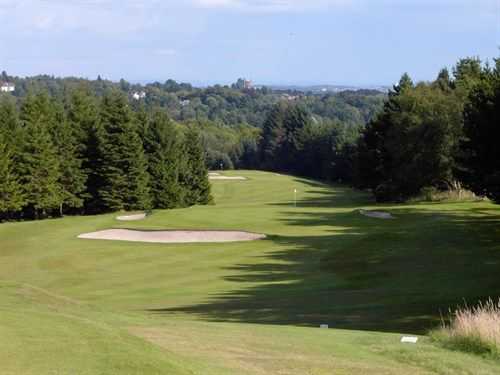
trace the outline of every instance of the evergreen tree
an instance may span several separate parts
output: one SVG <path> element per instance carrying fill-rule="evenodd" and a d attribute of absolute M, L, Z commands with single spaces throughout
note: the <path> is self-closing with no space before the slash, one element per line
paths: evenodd
<path fill-rule="evenodd" d="M 453 83 L 450 76 L 448 69 L 444 68 L 439 73 L 435 82 L 434 81 L 434 86 L 436 86 L 442 90 L 442 91 L 449 92 L 453 89 Z"/>
<path fill-rule="evenodd" d="M 285 115 L 284 122 L 285 136 L 277 155 L 280 161 L 280 170 L 298 173 L 300 167 L 299 165 L 302 158 L 301 152 L 303 147 L 303 132 L 306 128 L 309 122 L 309 115 L 302 107 L 296 105 L 287 107 Z"/>
<path fill-rule="evenodd" d="M 151 194 L 154 208 L 173 208 L 182 205 L 182 189 L 179 182 L 179 158 L 182 150 L 179 141 L 179 137 L 172 123 L 164 112 L 156 111 L 145 127 L 144 134 L 144 146 L 146 155 L 148 162 L 148 170 L 150 177 Z"/>
<path fill-rule="evenodd" d="M 5 217 L 10 213 L 14 213 L 21 210 L 25 203 L 23 191 L 19 177 L 16 174 L 14 168 L 14 160 L 13 153 L 9 145 L 6 137 L 0 132 L 0 218 Z"/>
<path fill-rule="evenodd" d="M 260 144 L 261 150 L 261 158 L 264 168 L 272 170 L 277 170 L 293 172 L 297 172 L 301 168 L 297 165 L 300 157 L 299 153 L 302 147 L 301 140 L 302 136 L 301 133 L 308 123 L 309 119 L 307 112 L 300 107 L 283 102 L 275 106 L 266 119 L 264 126 L 262 140 Z"/>
<path fill-rule="evenodd" d="M 4 134 L 9 140 L 16 140 L 17 136 L 16 132 L 20 131 L 19 130 L 19 121 L 16 106 L 15 100 L 11 96 L 0 95 L 0 132 Z"/>
<path fill-rule="evenodd" d="M 29 210 L 28 215 L 33 214 L 35 218 L 49 214 L 51 210 L 59 208 L 63 201 L 62 190 L 59 184 L 61 176 L 59 164 L 60 160 L 50 134 L 50 129 L 54 127 L 55 115 L 50 105 L 49 100 L 46 94 L 40 94 L 35 96 L 31 95 L 26 98 L 21 110 L 21 120 L 24 128 L 25 134 L 21 156 L 21 179 Z"/>
<path fill-rule="evenodd" d="M 73 136 L 76 140 L 78 145 L 77 151 L 77 159 L 81 160 L 81 168 L 82 172 L 86 177 L 86 189 L 84 193 L 80 195 L 84 202 L 85 211 L 88 213 L 98 213 L 102 207 L 98 194 L 102 181 L 100 175 L 101 157 L 99 151 L 99 144 L 102 137 L 101 127 L 98 120 L 98 109 L 94 99 L 85 87 L 80 87 L 72 92 L 69 103 L 67 119 L 69 126 L 72 130 Z"/>
<path fill-rule="evenodd" d="M 188 206 L 199 204 L 207 204 L 211 202 L 212 198 L 210 192 L 210 183 L 208 177 L 208 173 L 205 162 L 204 152 L 199 133 L 193 128 L 189 128 L 186 132 L 184 139 L 184 153 L 183 151 L 184 163 L 181 164 L 180 177 L 181 185 L 184 189 L 184 204 Z"/>
<path fill-rule="evenodd" d="M 495 71 L 489 72 L 475 88 L 471 91 L 468 103 L 465 108 L 464 117 L 465 121 L 464 130 L 466 136 L 461 145 L 463 153 L 463 169 L 462 174 L 467 186 L 480 195 L 490 197 L 495 203 L 500 203 L 500 149 L 497 142 L 500 136 L 500 67 L 498 59 Z"/>
<path fill-rule="evenodd" d="M 279 167 L 277 156 L 280 148 L 285 140 L 286 132 L 284 124 L 287 108 L 287 103 L 282 102 L 273 107 L 273 108 L 268 115 L 264 123 L 262 138 L 259 145 L 260 153 L 260 163 L 262 168 L 270 170 L 278 169 Z"/>
<path fill-rule="evenodd" d="M 15 173 L 19 175 L 19 169 L 20 155 L 23 142 L 24 132 L 20 125 L 18 109 L 17 109 L 15 100 L 9 96 L 0 96 L 0 133 L 4 135 L 6 141 L 12 154 Z"/>
<path fill-rule="evenodd" d="M 77 209 L 83 207 L 83 199 L 86 186 L 87 175 L 85 171 L 82 167 L 83 160 L 80 153 L 80 143 L 78 142 L 76 132 L 70 127 L 62 107 L 55 107 L 56 118 L 52 128 L 52 137 L 54 145 L 56 148 L 59 159 L 60 178 L 59 183 L 61 189 L 62 199 L 60 207 L 60 214 L 62 217 L 64 208 L 73 209 Z"/>
<path fill-rule="evenodd" d="M 102 179 L 102 185 L 98 192 L 105 208 L 111 210 L 130 210 L 150 208 L 150 199 L 148 186 L 149 180 L 146 169 L 147 165 L 141 140 L 138 135 L 137 128 L 133 120 L 133 116 L 125 96 L 118 92 L 113 91 L 106 94 L 102 101 L 101 112 L 102 140 L 99 145 L 99 152 L 101 156 L 100 175 Z"/>

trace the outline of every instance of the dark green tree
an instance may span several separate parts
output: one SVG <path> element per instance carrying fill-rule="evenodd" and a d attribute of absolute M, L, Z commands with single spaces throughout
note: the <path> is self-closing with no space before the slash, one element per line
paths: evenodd
<path fill-rule="evenodd" d="M 182 205 L 182 190 L 179 180 L 179 171 L 180 157 L 182 150 L 179 140 L 179 136 L 174 126 L 166 114 L 162 111 L 156 111 L 152 116 L 150 121 L 148 121 L 144 131 L 144 147 L 148 164 L 148 170 L 150 177 L 151 194 L 154 208 L 173 208 Z"/>
<path fill-rule="evenodd" d="M 286 131 L 284 125 L 284 123 L 288 106 L 285 102 L 281 102 L 274 107 L 269 113 L 264 123 L 261 141 L 259 145 L 260 155 L 260 162 L 261 168 L 269 170 L 277 169 L 279 166 L 277 162 L 277 156 L 282 145 L 285 141 L 286 137 Z"/>
<path fill-rule="evenodd" d="M 500 148 L 497 143 L 500 136 L 500 67 L 497 59 L 497 68 L 486 76 L 482 80 L 471 92 L 464 113 L 464 126 L 465 138 L 461 146 L 463 153 L 463 166 L 462 175 L 467 186 L 479 195 L 488 197 L 496 203 L 500 203 Z"/>
<path fill-rule="evenodd" d="M 54 111 L 46 94 L 29 95 L 24 102 L 21 111 L 21 119 L 25 132 L 21 154 L 20 176 L 29 211 L 27 215 L 32 215 L 36 218 L 45 217 L 55 209 L 59 209 L 64 200 L 61 187 L 59 183 L 61 178 L 60 167 L 60 159 L 50 133 L 56 119 Z"/>
<path fill-rule="evenodd" d="M 15 173 L 13 152 L 9 145 L 6 137 L 0 132 L 0 219 L 5 218 L 10 213 L 15 213 L 21 210 L 25 203 L 25 198 L 19 176 Z"/>
<path fill-rule="evenodd" d="M 142 143 L 125 96 L 117 91 L 112 91 L 105 95 L 101 104 L 100 119 L 102 130 L 102 140 L 99 144 L 99 152 L 101 157 L 100 174 L 102 184 L 98 193 L 106 210 L 124 210 L 146 209 L 150 208 L 151 204 L 148 186 L 149 178 L 146 170 L 147 166 Z"/>
<path fill-rule="evenodd" d="M 183 161 L 180 168 L 180 181 L 184 191 L 184 204 L 188 206 L 199 204 L 209 204 L 212 200 L 210 189 L 210 183 L 208 177 L 208 173 L 205 162 L 204 151 L 202 144 L 200 135 L 198 131 L 192 127 L 189 127 L 184 136 L 183 149 Z"/>
<path fill-rule="evenodd" d="M 67 113 L 67 121 L 78 144 L 77 153 L 77 158 L 81 160 L 81 168 L 86 178 L 86 189 L 84 193 L 80 195 L 84 202 L 85 211 L 88 213 L 97 213 L 102 208 L 98 193 L 102 184 L 102 180 L 100 175 L 101 163 L 101 157 L 99 147 L 100 142 L 102 138 L 102 128 L 100 125 L 98 115 L 98 109 L 94 99 L 86 87 L 81 86 L 72 92 L 69 102 Z"/>
<path fill-rule="evenodd" d="M 51 130 L 53 142 L 59 158 L 59 165 L 60 175 L 59 184 L 62 196 L 62 201 L 60 207 L 60 215 L 62 216 L 65 209 L 75 210 L 83 207 L 84 199 L 86 188 L 87 175 L 86 171 L 82 168 L 83 160 L 81 153 L 81 143 L 79 143 L 77 138 L 78 134 L 74 130 L 69 124 L 64 111 L 62 107 L 52 103 L 56 116 L 55 121 Z"/>

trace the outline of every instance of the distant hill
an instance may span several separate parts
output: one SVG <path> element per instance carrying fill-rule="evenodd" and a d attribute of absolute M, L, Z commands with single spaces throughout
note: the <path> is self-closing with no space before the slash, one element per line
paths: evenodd
<path fill-rule="evenodd" d="M 250 81 L 239 79 L 234 85 L 215 85 L 202 88 L 186 83 L 180 83 L 173 80 L 145 84 L 128 82 L 122 79 L 118 82 L 107 80 L 100 77 L 94 80 L 74 77 L 61 78 L 47 75 L 28 77 L 13 77 L 4 72 L 4 81 L 14 83 L 15 89 L 11 94 L 19 98 L 26 96 L 30 92 L 47 91 L 50 95 L 64 101 L 71 91 L 78 87 L 85 86 L 96 96 L 102 96 L 106 90 L 117 89 L 127 94 L 132 105 L 137 107 L 143 104 L 147 108 L 159 107 L 166 109 L 172 119 L 179 121 L 189 121 L 193 120 L 210 121 L 228 126 L 247 125 L 261 128 L 268 111 L 279 101 L 292 101 L 303 106 L 316 117 L 342 122 L 347 125 L 364 126 L 381 108 L 387 92 L 387 87 L 370 87 L 363 88 L 347 86 L 318 85 L 314 86 L 253 86 Z"/>

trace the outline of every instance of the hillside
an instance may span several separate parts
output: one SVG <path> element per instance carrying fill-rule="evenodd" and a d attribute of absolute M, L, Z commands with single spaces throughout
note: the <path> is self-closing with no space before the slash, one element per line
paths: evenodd
<path fill-rule="evenodd" d="M 304 374 L 407 374 L 494 374 L 500 372 L 499 360 L 444 349 L 424 335 L 439 323 L 439 315 L 450 307 L 500 294 L 500 280 L 497 276 L 500 259 L 500 208 L 486 202 L 435 204 L 375 205 L 368 195 L 345 188 L 273 173 L 236 171 L 226 174 L 244 176 L 249 180 L 213 180 L 214 205 L 155 212 L 144 221 L 117 222 L 114 215 L 75 217 L 34 222 L 5 223 L 0 225 L 0 374 Z M 268 234 L 268 239 L 243 243 L 166 245 L 76 239 L 78 234 L 114 227 L 152 229 L 235 229 Z M 359 209 L 390 211 L 395 217 L 392 221 L 360 216 Z M 421 335 L 417 345 L 404 345 L 399 342 L 402 333 Z M 328 330 L 318 328 L 320 324 L 330 324 Z M 297 203 L 294 207 L 294 189 L 297 189 Z"/>

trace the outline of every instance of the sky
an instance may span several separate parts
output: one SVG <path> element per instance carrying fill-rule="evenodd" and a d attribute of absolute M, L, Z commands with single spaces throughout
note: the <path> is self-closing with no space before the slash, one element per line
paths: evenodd
<path fill-rule="evenodd" d="M 259 84 L 299 84 L 390 85 L 397 81 L 403 72 L 408 72 L 415 81 L 433 79 L 441 67 L 451 67 L 460 57 L 477 56 L 485 60 L 500 57 L 500 0 L 104 0 L 0 0 L 0 69 L 19 76 L 42 74 L 94 78 L 98 75 L 113 80 L 124 78 L 130 81 L 162 81 L 169 79 L 197 84 L 230 83 L 242 76 Z"/>

